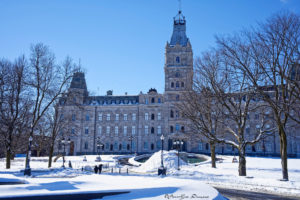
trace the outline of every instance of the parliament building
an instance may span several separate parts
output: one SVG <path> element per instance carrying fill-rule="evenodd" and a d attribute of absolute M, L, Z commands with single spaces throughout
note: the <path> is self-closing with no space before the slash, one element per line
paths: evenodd
<path fill-rule="evenodd" d="M 182 151 L 198 153 L 209 153 L 210 151 L 208 142 L 203 138 L 199 137 L 195 138 L 188 137 L 189 127 L 189 122 L 181 116 L 179 110 L 176 109 L 176 104 L 183 99 L 182 95 L 187 91 L 192 89 L 193 81 L 193 52 L 191 43 L 186 34 L 186 21 L 180 10 L 173 22 L 173 32 L 170 40 L 165 47 L 165 62 L 164 66 L 165 84 L 164 94 L 157 93 L 156 89 L 152 88 L 146 93 L 142 93 L 135 95 L 116 95 L 111 91 L 107 91 L 107 94 L 102 96 L 89 96 L 85 79 L 85 74 L 82 72 L 76 72 L 73 77 L 67 96 L 68 100 L 59 107 L 64 119 L 68 121 L 68 128 L 61 135 L 68 133 L 65 137 L 70 138 L 70 143 L 66 144 L 66 151 L 68 155 L 74 155 L 95 154 L 99 152 L 102 154 L 151 153 L 162 149 L 162 144 L 161 136 L 164 136 L 163 144 L 165 150 L 173 149 L 173 144 L 174 140 L 178 140 L 182 141 Z M 253 146 L 246 149 L 248 155 L 279 155 L 279 139 L 276 133 L 275 135 L 267 138 Z M 300 156 L 300 145 L 299 130 L 295 129 L 288 137 L 288 154 L 292 156 Z M 223 144 L 219 144 L 216 149 L 217 153 L 231 154 L 238 153 L 231 146 Z M 57 154 L 63 150 L 58 137 Z M 256 118 L 250 114 L 250 120 Z"/>

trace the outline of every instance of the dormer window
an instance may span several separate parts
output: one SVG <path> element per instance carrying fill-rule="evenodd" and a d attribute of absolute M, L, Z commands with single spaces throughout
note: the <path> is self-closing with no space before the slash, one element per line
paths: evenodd
<path fill-rule="evenodd" d="M 176 58 L 176 63 L 180 63 L 180 57 L 178 55 Z"/>

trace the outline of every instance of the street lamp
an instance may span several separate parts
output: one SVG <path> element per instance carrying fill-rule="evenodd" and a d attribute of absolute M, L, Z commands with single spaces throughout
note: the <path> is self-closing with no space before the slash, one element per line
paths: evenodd
<path fill-rule="evenodd" d="M 31 149 L 32 141 L 33 139 L 31 135 L 30 135 L 29 139 L 28 154 L 28 158 L 26 164 L 25 170 L 24 171 L 24 175 L 30 176 L 31 174 L 30 162 L 31 154 Z"/>
<path fill-rule="evenodd" d="M 177 147 L 178 153 L 178 170 L 180 170 L 180 165 L 179 152 L 183 144 L 183 141 L 177 140 L 176 139 L 173 143 L 173 144 L 175 147 L 176 149 Z"/>
<path fill-rule="evenodd" d="M 62 137 L 61 143 L 62 143 L 64 147 L 63 158 L 63 163 L 62 167 L 65 168 L 65 164 L 64 166 L 65 162 L 65 153 L 66 155 L 65 148 L 66 144 L 70 144 L 71 143 L 70 139 L 66 140 L 63 138 Z"/>
<path fill-rule="evenodd" d="M 130 146 L 130 151 L 132 155 L 132 143 L 134 138 L 131 134 L 131 136 L 128 137 L 130 138 L 128 138 L 131 143 Z"/>
<path fill-rule="evenodd" d="M 158 175 L 166 175 L 166 168 L 164 167 L 163 160 L 163 152 L 164 138 L 165 140 L 164 135 L 161 135 L 160 140 L 161 138 L 161 165 L 158 169 Z"/>
<path fill-rule="evenodd" d="M 100 142 L 100 138 L 98 136 L 97 141 L 97 152 L 98 156 L 95 161 L 98 162 L 102 161 L 101 160 L 100 154 L 100 150 L 104 145 Z"/>
<path fill-rule="evenodd" d="M 163 147 L 164 141 L 164 137 L 162 134 L 160 138 L 161 140 L 161 167 L 164 168 L 163 161 Z"/>

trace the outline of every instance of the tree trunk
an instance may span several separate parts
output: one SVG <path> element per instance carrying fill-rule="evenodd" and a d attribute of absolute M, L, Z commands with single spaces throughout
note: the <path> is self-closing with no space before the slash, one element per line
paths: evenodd
<path fill-rule="evenodd" d="M 286 135 L 284 131 L 284 129 L 283 131 L 281 127 L 280 130 L 280 134 L 279 132 L 280 138 L 280 146 L 281 162 L 282 170 L 283 180 L 289 181 L 287 180 L 289 180 L 288 176 L 287 159 L 287 142 Z"/>
<path fill-rule="evenodd" d="M 237 150 L 239 150 L 239 171 L 238 169 L 239 173 L 239 176 L 246 176 L 246 164 L 245 151 L 245 147 L 241 147 Z"/>
<path fill-rule="evenodd" d="M 48 162 L 48 168 L 51 168 L 52 164 L 52 159 L 53 155 L 54 147 L 53 145 L 50 145 L 49 157 Z"/>
<path fill-rule="evenodd" d="M 210 142 L 211 157 L 211 162 L 212 168 L 216 168 L 216 163 L 215 148 L 215 143 L 214 142 Z"/>
<path fill-rule="evenodd" d="M 7 148 L 6 155 L 6 169 L 10 169 L 11 165 L 11 152 L 10 147 L 8 150 Z"/>

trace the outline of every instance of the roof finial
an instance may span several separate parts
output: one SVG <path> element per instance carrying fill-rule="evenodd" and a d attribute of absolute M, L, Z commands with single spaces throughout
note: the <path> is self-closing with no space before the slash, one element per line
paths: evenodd
<path fill-rule="evenodd" d="M 179 6 L 179 15 L 181 12 L 181 0 L 178 0 Z"/>

